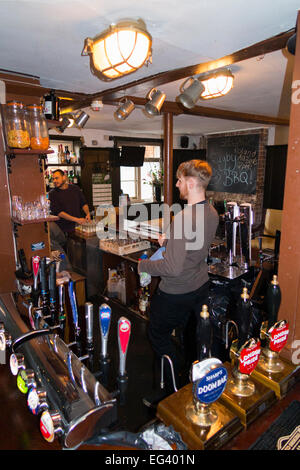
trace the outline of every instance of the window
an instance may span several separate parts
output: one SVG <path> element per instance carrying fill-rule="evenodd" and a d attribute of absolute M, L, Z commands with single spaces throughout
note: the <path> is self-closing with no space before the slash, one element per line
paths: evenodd
<path fill-rule="evenodd" d="M 140 143 L 139 145 L 145 147 L 145 152 L 144 163 L 142 167 L 127 167 L 121 166 L 120 171 L 121 189 L 123 193 L 129 195 L 131 202 L 138 202 L 142 201 L 147 202 L 153 202 L 153 190 L 151 182 L 151 171 L 159 172 L 162 168 L 161 153 L 161 144 L 154 144 Z M 133 145 L 130 143 L 126 142 L 126 145 Z M 137 146 L 136 142 L 133 143 Z"/>

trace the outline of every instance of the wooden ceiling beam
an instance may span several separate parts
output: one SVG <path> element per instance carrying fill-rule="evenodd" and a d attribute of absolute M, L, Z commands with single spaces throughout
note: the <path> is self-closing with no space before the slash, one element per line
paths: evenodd
<path fill-rule="evenodd" d="M 186 109 L 179 103 L 165 100 L 161 110 L 161 114 L 167 113 L 171 113 L 175 115 L 185 114 L 189 115 L 207 117 L 237 121 L 270 125 L 278 125 L 289 126 L 289 119 L 286 119 L 269 116 L 254 114 L 237 112 L 216 108 L 201 106 L 196 106 L 192 109 Z M 143 107 L 146 103 L 148 99 L 131 96 L 127 96 L 125 97 L 133 101 L 136 106 Z M 104 98 L 102 103 L 110 105 L 119 105 L 119 99 L 108 98 Z"/>
<path fill-rule="evenodd" d="M 139 92 L 144 89 L 146 83 L 150 88 L 160 86 L 164 84 L 173 82 L 191 76 L 197 75 L 231 65 L 235 63 L 256 57 L 285 48 L 288 40 L 295 32 L 294 29 L 284 32 L 223 57 L 215 60 L 163 72 L 130 82 L 126 84 L 122 85 L 89 95 L 85 99 L 72 103 L 72 110 L 83 108 L 90 106 L 93 100 L 108 98 L 119 98 L 124 95 L 124 91 L 130 90 L 131 95 Z"/>

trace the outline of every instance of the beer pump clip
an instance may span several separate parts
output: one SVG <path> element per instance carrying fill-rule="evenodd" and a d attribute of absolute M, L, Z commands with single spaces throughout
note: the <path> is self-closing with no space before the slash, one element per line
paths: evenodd
<path fill-rule="evenodd" d="M 259 367 L 265 370 L 266 372 L 275 373 L 281 372 L 285 366 L 281 360 L 279 356 L 280 351 L 284 348 L 287 342 L 289 331 L 289 323 L 285 320 L 278 320 L 269 330 L 267 327 L 267 322 L 263 323 L 260 334 L 261 340 L 266 342 L 266 344 L 263 348 L 261 358 L 259 362 Z"/>
<path fill-rule="evenodd" d="M 262 323 L 260 334 L 261 340 L 265 343 L 262 351 L 262 355 L 258 366 L 269 373 L 277 373 L 282 371 L 285 366 L 279 357 L 279 353 L 283 349 L 287 342 L 289 331 L 289 323 L 285 320 L 277 320 L 278 313 L 281 302 L 281 292 L 278 280 L 277 275 L 273 275 L 272 281 L 268 287 L 266 297 L 268 316 L 268 320 Z"/>
<path fill-rule="evenodd" d="M 220 398 L 226 386 L 228 377 L 227 371 L 220 360 L 216 358 L 208 358 L 201 361 L 197 361 L 193 363 L 191 371 L 192 390 L 193 400 L 188 403 L 186 407 L 186 416 L 189 421 L 198 426 L 206 428 L 211 426 L 218 420 L 218 413 L 211 405 Z"/>

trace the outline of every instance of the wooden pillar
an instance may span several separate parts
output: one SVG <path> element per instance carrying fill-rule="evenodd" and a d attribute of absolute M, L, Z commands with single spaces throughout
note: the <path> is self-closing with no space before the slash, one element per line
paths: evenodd
<path fill-rule="evenodd" d="M 300 183 L 300 119 L 299 84 L 297 87 L 297 101 L 292 99 L 291 104 L 289 137 L 288 142 L 288 149 L 282 222 L 279 264 L 278 274 L 280 287 L 282 292 L 282 300 L 279 315 L 279 319 L 285 319 L 289 321 L 290 330 L 288 342 L 286 350 L 286 355 L 290 359 L 293 352 L 293 342 L 300 339 L 300 197 L 299 193 Z M 298 31 L 296 45 L 295 62 L 293 74 L 293 84 L 300 80 L 300 16 L 298 12 L 297 25 Z"/>
<path fill-rule="evenodd" d="M 173 202 L 173 113 L 165 113 L 164 116 L 164 203 L 171 206 Z"/>

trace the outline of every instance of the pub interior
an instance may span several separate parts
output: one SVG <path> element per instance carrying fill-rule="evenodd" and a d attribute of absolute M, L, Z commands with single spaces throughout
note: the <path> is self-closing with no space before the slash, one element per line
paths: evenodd
<path fill-rule="evenodd" d="M 3 5 L 3 50 L 0 54 L 0 205 L 1 209 L 0 332 L 0 411 L 3 423 L 0 450 L 43 450 L 168 451 L 295 450 L 300 448 L 300 353 L 300 318 L 299 287 L 300 277 L 299 206 L 299 134 L 300 112 L 297 90 L 300 77 L 299 13 L 294 0 L 279 6 L 280 16 L 271 14 L 274 2 L 266 1 L 264 5 L 228 2 L 228 25 L 217 19 L 226 40 L 216 33 L 214 42 L 209 39 L 205 16 L 201 18 L 202 34 L 197 21 L 204 12 L 218 17 L 224 5 L 219 1 L 210 7 L 188 0 L 184 8 L 176 4 L 177 14 L 190 12 L 186 27 L 169 9 L 176 2 L 161 2 L 171 17 L 167 22 L 136 1 L 124 9 L 121 1 L 111 6 L 96 1 L 50 6 L 36 2 L 19 4 L 13 12 L 10 5 Z M 177 188 L 179 164 L 192 160 L 204 160 L 212 167 L 212 176 L 206 190 L 206 202 L 218 217 L 217 230 L 205 258 L 209 286 L 206 304 L 198 305 L 197 315 L 172 330 L 172 343 L 180 360 L 179 382 L 171 358 L 165 353 L 157 360 L 148 336 L 152 300 L 159 290 L 160 276 L 143 276 L 138 267 L 141 260 L 164 259 L 159 238 L 186 205 Z M 68 219 L 53 204 L 60 177 L 64 187 L 73 189 L 72 202 L 82 194 L 81 214 Z M 68 13 L 65 31 L 50 27 L 49 35 L 57 33 L 48 52 L 48 37 L 34 23 L 41 13 L 54 23 L 56 7 L 62 19 Z M 243 35 L 232 19 L 249 7 L 249 17 L 239 21 L 249 30 Z M 173 390 L 166 394 L 164 378 L 171 375 Z M 143 60 L 129 47 L 138 45 L 145 53 Z M 18 19 L 15 31 L 7 29 L 14 14 Z M 62 229 L 61 220 L 72 222 L 72 230 Z M 177 45 L 184 34 L 191 45 Z M 63 40 L 72 47 L 65 56 Z M 109 44 L 118 60 L 109 57 Z M 25 36 L 22 52 L 19 38 Z"/>

